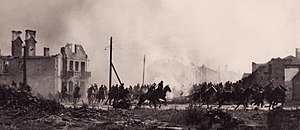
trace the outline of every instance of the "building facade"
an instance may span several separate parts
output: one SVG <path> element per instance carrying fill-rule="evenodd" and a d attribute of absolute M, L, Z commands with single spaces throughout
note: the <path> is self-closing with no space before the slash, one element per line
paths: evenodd
<path fill-rule="evenodd" d="M 30 30 L 25 30 L 25 45 L 27 46 L 27 50 L 23 49 L 23 42 L 21 38 L 21 31 L 12 31 L 12 46 L 11 55 L 7 56 L 0 56 L 0 84 L 4 85 L 4 84 L 8 85 L 9 84 L 16 83 L 18 87 L 23 83 L 24 76 L 24 50 L 27 55 L 26 62 L 26 72 L 27 84 L 31 87 L 33 95 L 39 95 L 45 97 L 51 98 L 56 97 L 61 93 L 63 87 L 67 87 L 67 93 L 72 94 L 75 85 L 78 85 L 81 89 L 83 93 L 86 89 L 86 87 L 89 82 L 89 77 L 91 76 L 91 72 L 88 72 L 88 57 L 81 45 L 73 44 L 68 44 L 64 47 L 61 48 L 61 53 L 54 55 L 50 55 L 50 48 L 44 48 L 44 55 L 40 56 L 36 56 L 36 31 Z"/>
<path fill-rule="evenodd" d="M 272 58 L 271 60 L 266 63 L 262 64 L 252 63 L 252 75 L 254 79 L 255 80 L 253 80 L 255 84 L 260 84 L 264 86 L 268 84 L 272 80 L 275 87 L 277 86 L 284 85 L 287 87 L 287 99 L 300 99 L 300 82 L 299 78 L 300 60 L 299 49 L 296 49 L 296 57 L 294 56 L 288 56 L 284 58 Z"/>

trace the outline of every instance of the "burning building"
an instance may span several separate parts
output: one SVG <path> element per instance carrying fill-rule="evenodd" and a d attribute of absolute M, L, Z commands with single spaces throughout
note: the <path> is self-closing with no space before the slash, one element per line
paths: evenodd
<path fill-rule="evenodd" d="M 51 98 L 61 93 L 63 87 L 67 87 L 67 93 L 72 94 L 75 87 L 73 86 L 79 86 L 84 93 L 85 88 L 89 82 L 89 79 L 91 75 L 91 72 L 88 72 L 88 57 L 81 45 L 67 43 L 66 46 L 61 48 L 60 54 L 50 55 L 50 49 L 45 47 L 44 48 L 44 55 L 40 56 L 36 56 L 36 31 L 32 30 L 25 30 L 25 40 L 26 50 L 23 46 L 23 41 L 21 37 L 22 31 L 12 31 L 12 38 L 11 55 L 5 56 L 0 55 L 0 84 L 9 84 L 16 83 L 18 88 L 25 80 L 32 89 L 32 93 L 36 95 L 42 95 L 40 96 Z M 26 57 L 24 61 L 24 53 Z"/>

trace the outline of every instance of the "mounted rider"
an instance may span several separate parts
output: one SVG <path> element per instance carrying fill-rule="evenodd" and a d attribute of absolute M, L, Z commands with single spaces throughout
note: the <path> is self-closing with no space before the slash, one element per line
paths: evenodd
<path fill-rule="evenodd" d="M 87 97 L 89 101 L 90 102 L 92 94 L 93 94 L 94 89 L 94 85 L 92 84 L 91 83 L 91 87 L 88 88 L 87 93 Z"/>
<path fill-rule="evenodd" d="M 150 97 L 153 93 L 155 90 L 156 83 L 153 83 L 148 89 L 147 93 L 148 97 L 149 99 Z"/>
<path fill-rule="evenodd" d="M 157 85 L 157 89 L 156 90 L 159 95 L 161 95 L 165 92 L 163 92 L 164 85 L 164 81 L 160 81 L 159 85 L 158 83 Z"/>
<path fill-rule="evenodd" d="M 77 83 L 76 86 L 74 90 L 73 96 L 75 97 L 73 98 L 77 100 L 81 97 L 80 92 L 80 88 Z"/>

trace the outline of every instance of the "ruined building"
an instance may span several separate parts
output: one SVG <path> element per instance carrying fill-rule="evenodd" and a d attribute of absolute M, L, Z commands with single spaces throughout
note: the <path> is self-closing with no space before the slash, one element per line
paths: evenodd
<path fill-rule="evenodd" d="M 27 54 L 26 63 L 27 83 L 32 89 L 33 94 L 51 98 L 61 93 L 62 87 L 67 87 L 67 93 L 72 94 L 75 86 L 79 86 L 84 93 L 86 87 L 89 82 L 89 77 L 91 76 L 91 72 L 88 72 L 88 57 L 81 45 L 73 44 L 66 44 L 66 46 L 61 48 L 60 53 L 55 55 L 50 55 L 50 49 L 45 47 L 44 48 L 44 55 L 40 56 L 36 56 L 36 46 L 38 42 L 36 40 L 36 31 L 30 30 L 25 30 L 25 38 L 24 43 L 21 37 L 22 31 L 12 31 L 12 38 L 11 55 L 5 56 L 0 55 L 0 84 L 11 84 L 14 82 L 16 83 L 18 88 L 23 82 L 24 52 L 23 45 L 27 45 L 27 49 L 25 52 Z"/>
<path fill-rule="evenodd" d="M 274 81 L 274 86 L 284 85 L 288 88 L 287 97 L 289 99 L 300 99 L 300 70 L 299 72 L 300 66 L 300 51 L 297 47 L 296 52 L 296 56 L 288 56 L 284 58 L 273 58 L 269 61 L 267 63 L 259 64 L 253 62 L 252 65 L 252 75 L 254 78 L 254 83 L 260 84 L 264 86 L 269 83 L 270 83 L 271 80 Z"/>

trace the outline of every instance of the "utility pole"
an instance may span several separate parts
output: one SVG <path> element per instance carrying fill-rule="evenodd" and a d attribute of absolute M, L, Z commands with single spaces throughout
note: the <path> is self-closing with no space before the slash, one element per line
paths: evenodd
<path fill-rule="evenodd" d="M 142 85 L 144 85 L 145 72 L 145 68 L 146 56 L 144 54 L 143 67 L 143 74 Z"/>
<path fill-rule="evenodd" d="M 24 55 L 23 56 L 23 80 L 24 86 L 22 86 L 26 88 L 27 84 L 27 66 L 26 68 L 27 64 L 27 50 L 28 52 L 27 47 L 26 45 L 23 46 L 24 52 L 23 50 Z"/>
<path fill-rule="evenodd" d="M 109 63 L 110 61 L 109 66 L 109 90 L 111 90 L 111 86 L 112 74 L 112 37 L 110 37 L 110 59 Z"/>
<path fill-rule="evenodd" d="M 221 81 L 221 75 L 220 64 L 219 66 L 219 72 L 218 76 L 219 80 L 219 84 Z"/>

